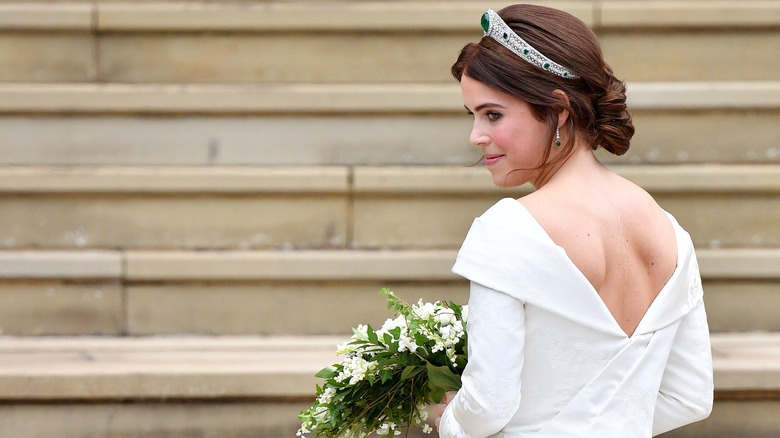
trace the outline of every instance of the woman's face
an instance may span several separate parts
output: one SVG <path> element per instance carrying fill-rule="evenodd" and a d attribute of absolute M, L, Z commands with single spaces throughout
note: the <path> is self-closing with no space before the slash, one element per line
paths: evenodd
<path fill-rule="evenodd" d="M 461 79 L 461 89 L 465 107 L 475 117 L 470 137 L 470 143 L 481 148 L 485 158 L 485 165 L 491 173 L 494 184 L 500 187 L 512 187 L 521 185 L 527 182 L 535 183 L 540 177 L 541 169 L 534 169 L 540 165 L 544 151 L 552 146 L 548 142 L 550 134 L 546 124 L 534 118 L 529 103 L 494 89 L 464 74 Z"/>

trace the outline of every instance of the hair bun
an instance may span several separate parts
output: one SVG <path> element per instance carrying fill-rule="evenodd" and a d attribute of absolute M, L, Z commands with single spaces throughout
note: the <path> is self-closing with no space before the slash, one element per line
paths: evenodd
<path fill-rule="evenodd" d="M 631 139 L 635 130 L 632 122 L 632 118 L 626 103 L 626 89 L 625 84 L 614 76 L 610 67 L 606 65 L 607 82 L 603 95 L 596 100 L 595 105 L 596 118 L 595 123 L 596 138 L 594 143 L 611 153 L 619 156 L 624 154 L 628 151 Z"/>

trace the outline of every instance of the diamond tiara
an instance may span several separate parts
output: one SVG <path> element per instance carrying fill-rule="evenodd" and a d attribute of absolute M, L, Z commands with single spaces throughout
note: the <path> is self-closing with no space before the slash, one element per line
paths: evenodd
<path fill-rule="evenodd" d="M 556 63 L 548 58 L 525 41 L 510 28 L 494 10 L 488 9 L 486 13 L 482 16 L 481 25 L 484 32 L 482 36 L 489 36 L 511 51 L 519 56 L 526 61 L 543 69 L 561 77 L 569 79 L 578 79 L 579 77 L 570 70 Z"/>

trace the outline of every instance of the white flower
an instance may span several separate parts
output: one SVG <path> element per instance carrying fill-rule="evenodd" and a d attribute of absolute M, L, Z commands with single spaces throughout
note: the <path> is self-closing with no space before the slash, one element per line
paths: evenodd
<path fill-rule="evenodd" d="M 389 422 L 391 423 L 384 423 L 376 432 L 376 434 L 381 436 L 389 434 L 389 432 L 392 432 L 394 436 L 395 435 L 400 435 L 401 431 L 397 429 L 397 425 L 393 422 Z"/>
<path fill-rule="evenodd" d="M 461 310 L 461 314 L 463 321 L 468 321 L 469 306 L 468 305 L 464 305 Z"/>
<path fill-rule="evenodd" d="M 424 421 L 428 418 L 429 414 L 427 410 L 425 405 L 418 405 L 417 408 L 417 412 L 418 410 L 420 420 Z"/>
<path fill-rule="evenodd" d="M 380 428 L 376 430 L 376 434 L 382 436 L 387 435 L 389 432 L 389 425 L 388 423 L 384 423 Z"/>
<path fill-rule="evenodd" d="M 343 355 L 351 353 L 355 351 L 356 349 L 355 345 L 350 345 L 350 341 L 346 341 L 340 345 L 337 346 L 336 354 L 339 355 Z"/>
<path fill-rule="evenodd" d="M 447 309 L 441 309 L 435 316 L 435 320 L 440 323 L 441 323 L 442 327 L 450 325 L 456 323 L 456 318 L 454 314 L 451 310 Z"/>
<path fill-rule="evenodd" d="M 336 388 L 329 386 L 328 385 L 318 399 L 319 403 L 324 404 L 326 404 L 330 402 L 335 394 L 336 394 Z"/>
<path fill-rule="evenodd" d="M 376 332 L 378 336 L 382 336 L 385 333 L 397 327 L 401 327 L 403 329 L 407 328 L 407 323 L 406 319 L 402 314 L 394 319 L 387 319 L 381 328 Z"/>
<path fill-rule="evenodd" d="M 358 334 L 362 335 L 362 337 L 357 334 L 353 334 L 352 336 L 352 340 L 365 339 L 367 338 L 367 326 L 362 324 L 359 324 L 355 330 L 360 333 Z"/>
<path fill-rule="evenodd" d="M 424 424 L 422 430 L 425 434 L 430 434 L 433 430 L 431 426 L 427 424 Z"/>
<path fill-rule="evenodd" d="M 414 352 L 417 350 L 418 346 L 412 338 L 408 336 L 408 334 L 404 331 L 402 331 L 398 344 L 399 348 L 398 349 L 399 352 L 402 352 L 408 349 L 410 352 Z"/>
<path fill-rule="evenodd" d="M 373 371 L 376 367 L 376 362 L 369 362 L 359 356 L 347 357 L 343 362 L 342 360 L 342 365 L 343 369 L 335 379 L 338 382 L 342 382 L 348 378 L 349 378 L 349 384 L 353 385 L 364 379 L 367 373 Z"/>
<path fill-rule="evenodd" d="M 418 308 L 416 313 L 419 315 L 421 319 L 428 319 L 436 313 L 436 309 L 433 303 L 428 302 L 419 307 Z"/>

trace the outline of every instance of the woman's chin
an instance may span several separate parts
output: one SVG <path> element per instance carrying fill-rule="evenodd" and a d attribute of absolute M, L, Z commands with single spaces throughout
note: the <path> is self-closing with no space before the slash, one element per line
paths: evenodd
<path fill-rule="evenodd" d="M 492 180 L 495 186 L 504 189 L 515 187 L 517 187 L 525 183 L 525 181 L 519 181 L 518 178 L 512 176 L 505 173 L 492 173 Z"/>

